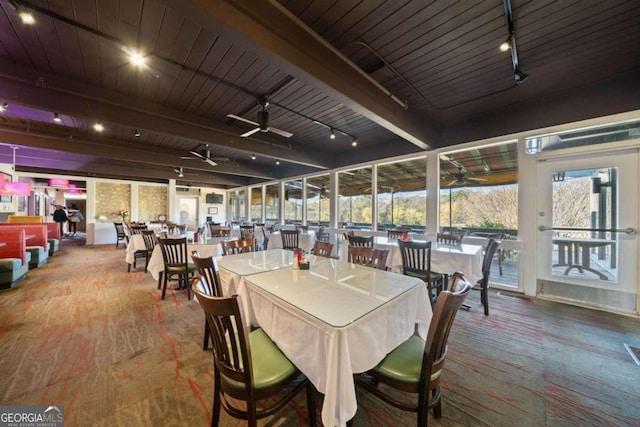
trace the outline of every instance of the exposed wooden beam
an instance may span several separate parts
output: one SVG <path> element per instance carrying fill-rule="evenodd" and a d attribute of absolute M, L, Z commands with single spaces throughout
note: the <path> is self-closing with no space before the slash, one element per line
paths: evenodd
<path fill-rule="evenodd" d="M 245 38 L 247 48 L 267 57 L 285 71 L 299 79 L 319 88 L 328 95 L 422 149 L 429 149 L 434 143 L 434 131 L 423 116 L 401 106 L 390 96 L 388 92 L 337 50 L 289 12 L 286 8 L 274 0 L 265 1 L 245 0 L 190 0 L 195 7 L 187 8 L 184 1 L 161 0 L 166 4 L 182 13 L 187 13 L 189 19 L 195 19 L 214 33 L 222 33 L 221 24 Z"/>
<path fill-rule="evenodd" d="M 47 75 L 35 70 L 18 66 L 6 60 L 0 60 L 0 85 L 4 99 L 36 108 L 89 119 L 98 118 L 102 121 L 116 123 L 136 129 L 145 130 L 194 141 L 194 145 L 207 143 L 275 159 L 286 159 L 286 161 L 322 169 L 327 169 L 333 167 L 331 157 L 326 154 L 309 149 L 299 150 L 292 146 L 289 150 L 280 145 L 247 138 L 243 138 L 230 132 L 219 129 L 222 124 L 140 99 L 134 99 L 126 95 L 99 88 L 53 75 Z"/>

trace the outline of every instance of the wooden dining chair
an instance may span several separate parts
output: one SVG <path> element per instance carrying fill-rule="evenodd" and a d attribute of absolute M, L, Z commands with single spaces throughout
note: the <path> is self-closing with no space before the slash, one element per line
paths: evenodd
<path fill-rule="evenodd" d="M 120 241 L 127 243 L 126 240 L 126 236 L 124 227 L 123 223 L 121 223 L 115 222 L 114 224 L 117 235 L 116 245 L 116 249 L 117 249 Z"/>
<path fill-rule="evenodd" d="M 472 286 L 459 272 L 452 275 L 453 291 L 443 291 L 436 303 L 427 336 L 426 341 L 415 334 L 392 351 L 376 366 L 371 371 L 355 376 L 356 384 L 393 406 L 406 411 L 417 412 L 417 426 L 426 427 L 428 423 L 428 411 L 433 408 L 434 418 L 441 418 L 441 383 L 447 350 L 448 337 L 456 315 Z M 410 400 L 400 393 L 389 393 L 389 387 L 406 393 L 417 394 L 417 400 Z"/>
<path fill-rule="evenodd" d="M 460 245 L 462 241 L 462 237 L 458 235 L 447 233 L 437 233 L 437 243 L 442 244 L 454 246 L 458 246 Z"/>
<path fill-rule="evenodd" d="M 253 225 L 241 225 L 240 228 L 240 235 L 241 239 L 253 239 L 255 234 L 255 226 Z"/>
<path fill-rule="evenodd" d="M 386 263 L 389 251 L 386 249 L 378 249 L 366 246 L 349 246 L 348 258 L 349 262 L 375 268 L 382 270 L 386 270 Z"/>
<path fill-rule="evenodd" d="M 239 240 L 232 240 L 222 241 L 221 244 L 223 252 L 223 255 L 231 255 L 243 253 L 254 252 L 254 239 L 241 239 Z"/>
<path fill-rule="evenodd" d="M 447 277 L 443 274 L 431 271 L 431 241 L 424 242 L 420 241 L 408 241 L 398 240 L 398 243 L 401 255 L 403 268 L 403 274 L 406 275 L 419 278 L 425 282 L 429 295 L 430 300 L 433 305 L 439 294 L 445 288 Z"/>
<path fill-rule="evenodd" d="M 213 237 L 215 231 L 220 229 L 221 227 L 221 223 L 213 222 L 208 222 L 207 224 L 208 226 L 210 235 Z"/>
<path fill-rule="evenodd" d="M 396 229 L 389 229 L 391 230 L 387 230 L 387 237 L 390 239 L 399 239 L 403 237 L 405 233 L 405 231 Z"/>
<path fill-rule="evenodd" d="M 179 289 L 187 289 L 188 298 L 191 299 L 189 280 L 194 275 L 196 268 L 194 264 L 190 263 L 187 251 L 187 238 L 171 238 L 169 239 L 157 239 L 162 252 L 164 263 L 164 272 L 159 276 L 158 287 L 160 289 L 162 281 L 162 299 L 166 298 L 165 297 L 168 281 L 173 280 L 177 280 L 179 284 Z"/>
<path fill-rule="evenodd" d="M 219 276 L 217 263 L 214 257 L 200 257 L 199 251 L 192 251 L 192 260 L 197 270 L 197 274 L 192 280 L 192 289 L 196 288 L 200 290 L 208 296 L 219 297 L 223 297 L 222 284 Z M 207 350 L 211 335 L 209 329 L 207 322 L 205 318 L 203 345 L 203 350 Z"/>
<path fill-rule="evenodd" d="M 264 226 L 263 228 L 262 226 L 263 238 L 262 250 L 266 250 L 268 249 L 268 245 L 271 234 L 271 227 Z"/>
<path fill-rule="evenodd" d="M 311 248 L 311 253 L 317 256 L 328 257 L 330 257 L 333 249 L 333 245 L 332 243 L 316 240 L 312 249 Z"/>
<path fill-rule="evenodd" d="M 497 252 L 501 241 L 494 239 L 489 239 L 484 254 L 482 268 L 482 277 L 473 288 L 480 290 L 481 302 L 484 308 L 484 314 L 488 316 L 489 314 L 489 307 L 488 294 L 489 280 L 491 272 L 491 267 L 494 256 Z M 468 309 L 468 306 L 464 307 Z"/>
<path fill-rule="evenodd" d="M 217 229 L 211 230 L 211 236 L 214 237 L 230 237 L 231 231 L 232 230 L 228 229 L 219 228 Z"/>
<path fill-rule="evenodd" d="M 299 230 L 280 230 L 282 242 L 282 248 L 292 250 L 299 248 Z"/>
<path fill-rule="evenodd" d="M 257 420 L 271 415 L 282 408 L 302 390 L 306 388 L 306 396 L 309 425 L 316 426 L 315 390 L 313 386 L 287 358 L 260 327 L 249 332 L 237 295 L 229 297 L 216 297 L 207 295 L 195 286 L 192 290 L 204 312 L 212 337 L 214 352 L 213 404 L 211 422 L 212 427 L 218 427 L 222 408 L 232 417 L 247 420 L 249 427 L 257 427 Z"/>
<path fill-rule="evenodd" d="M 155 232 L 152 230 L 141 230 L 140 236 L 141 234 L 146 249 L 135 250 L 134 255 L 133 268 L 136 269 L 137 259 L 141 258 L 145 258 L 145 266 L 144 271 L 146 274 L 149 261 L 155 247 L 156 241 Z M 131 269 L 131 264 L 128 264 L 128 273 Z"/>
<path fill-rule="evenodd" d="M 374 243 L 374 237 L 372 236 L 362 236 L 348 235 L 347 238 L 350 246 L 360 247 L 364 246 L 369 247 L 373 247 Z"/>

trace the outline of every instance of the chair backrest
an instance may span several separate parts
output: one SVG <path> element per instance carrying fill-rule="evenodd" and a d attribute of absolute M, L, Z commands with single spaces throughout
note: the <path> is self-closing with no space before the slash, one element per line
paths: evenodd
<path fill-rule="evenodd" d="M 213 222 L 208 222 L 209 231 L 212 237 L 213 236 L 215 235 L 215 231 L 220 229 L 222 224 Z"/>
<path fill-rule="evenodd" d="M 241 239 L 254 239 L 255 229 L 254 225 L 241 225 L 240 227 L 240 231 Z"/>
<path fill-rule="evenodd" d="M 330 234 L 326 232 L 325 232 L 323 227 L 320 227 L 317 232 L 316 235 L 316 241 L 329 242 L 330 240 Z"/>
<path fill-rule="evenodd" d="M 187 230 L 187 225 L 185 224 L 180 224 L 176 226 L 180 234 L 184 234 Z"/>
<path fill-rule="evenodd" d="M 493 258 L 501 242 L 500 240 L 493 239 L 489 239 L 485 251 L 483 259 L 482 269 L 483 277 L 481 280 L 483 282 L 489 280 L 491 266 Z"/>
<path fill-rule="evenodd" d="M 222 241 L 221 243 L 224 255 L 231 255 L 235 254 L 253 252 L 254 250 L 254 243 L 253 239 L 242 239 L 240 240 L 234 240 Z"/>
<path fill-rule="evenodd" d="M 452 288 L 456 291 L 443 291 L 439 294 L 438 299 L 435 305 L 427 337 L 422 364 L 421 381 L 425 388 L 423 392 L 425 396 L 429 396 L 430 391 L 436 388 L 439 384 L 441 376 L 439 374 L 443 368 L 447 350 L 447 345 L 448 337 L 456 315 L 458 311 L 473 286 L 463 277 L 461 273 L 454 273 L 452 280 Z"/>
<path fill-rule="evenodd" d="M 311 251 L 311 253 L 317 256 L 328 257 L 330 257 L 333 249 L 333 245 L 334 244 L 317 240 L 316 240 L 313 247 Z"/>
<path fill-rule="evenodd" d="M 299 225 L 298 227 L 301 231 L 308 232 L 309 228 L 309 226 L 307 225 Z"/>
<path fill-rule="evenodd" d="M 155 247 L 156 243 L 156 239 L 155 232 L 152 230 L 142 230 L 140 234 L 141 234 L 145 245 L 145 249 L 149 252 L 151 253 Z"/>
<path fill-rule="evenodd" d="M 395 229 L 389 230 L 387 230 L 387 237 L 390 239 L 397 239 L 402 238 L 405 232 L 406 231 Z"/>
<path fill-rule="evenodd" d="M 351 246 L 360 247 L 364 246 L 369 247 L 373 247 L 374 241 L 374 237 L 372 236 L 361 236 L 347 235 L 348 241 Z"/>
<path fill-rule="evenodd" d="M 461 236 L 453 234 L 447 233 L 437 233 L 437 242 L 439 243 L 448 245 L 457 246 L 461 244 L 462 240 Z"/>
<path fill-rule="evenodd" d="M 201 290 L 208 296 L 222 297 L 223 294 L 220 277 L 219 276 L 217 263 L 214 257 L 200 257 L 197 251 L 192 251 L 192 260 L 197 269 L 198 274 L 192 281 L 192 288 Z"/>
<path fill-rule="evenodd" d="M 196 287 L 192 287 L 198 302 L 204 311 L 214 347 L 213 352 L 215 365 L 219 374 L 229 380 L 245 383 L 245 390 L 253 390 L 253 376 L 249 341 L 242 310 L 237 294 L 227 298 L 221 297 L 208 296 Z M 237 388 L 235 392 L 228 387 L 229 381 L 225 380 L 220 381 L 220 388 L 237 396 Z"/>
<path fill-rule="evenodd" d="M 228 229 L 216 228 L 218 229 L 213 229 L 210 231 L 212 237 L 229 237 L 231 232 L 229 229 Z"/>
<path fill-rule="evenodd" d="M 419 275 L 430 274 L 431 250 L 431 242 L 429 241 L 422 242 L 414 241 L 405 241 L 399 240 L 398 243 L 401 255 L 403 267 L 403 274 L 415 274 Z"/>
<path fill-rule="evenodd" d="M 138 234 L 142 234 L 142 231 L 147 229 L 147 227 L 146 225 L 142 226 L 138 225 L 130 225 L 130 230 L 132 235 Z"/>
<path fill-rule="evenodd" d="M 168 239 L 158 239 L 158 243 L 161 248 L 165 265 L 165 267 L 174 267 L 183 266 L 186 268 L 189 259 L 187 252 L 187 238 L 170 238 Z"/>
<path fill-rule="evenodd" d="M 271 227 L 262 227 L 263 235 L 264 238 L 263 245 L 264 248 L 267 249 L 271 233 L 270 228 Z"/>
<path fill-rule="evenodd" d="M 295 249 L 299 247 L 299 230 L 280 230 L 282 241 L 282 245 L 283 249 Z"/>
<path fill-rule="evenodd" d="M 114 225 L 117 233 L 117 237 L 120 238 L 124 238 L 125 236 L 125 231 L 123 223 L 121 223 L 115 222 Z"/>
<path fill-rule="evenodd" d="M 387 257 L 389 252 L 387 249 L 377 249 L 372 247 L 362 246 L 358 247 L 354 246 L 350 246 L 348 256 L 349 262 L 370 267 L 376 268 L 381 270 L 385 270 Z"/>

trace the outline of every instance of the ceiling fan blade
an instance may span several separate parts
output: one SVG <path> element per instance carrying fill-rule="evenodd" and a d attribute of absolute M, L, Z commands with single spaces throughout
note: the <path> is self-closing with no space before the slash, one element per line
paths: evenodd
<path fill-rule="evenodd" d="M 217 166 L 217 163 L 211 159 L 209 157 L 208 159 L 204 159 L 204 161 L 212 166 Z"/>
<path fill-rule="evenodd" d="M 195 156 L 199 158 L 205 160 L 203 159 L 207 159 L 204 156 L 196 151 L 191 150 L 190 153 Z"/>
<path fill-rule="evenodd" d="M 210 157 L 210 159 L 211 159 L 218 162 L 228 162 L 231 160 L 227 157 Z"/>
<path fill-rule="evenodd" d="M 454 180 L 444 185 L 447 187 L 451 186 L 458 182 L 458 179 L 454 179 Z"/>
<path fill-rule="evenodd" d="M 247 137 L 255 133 L 260 131 L 260 128 L 258 127 L 239 136 L 243 137 Z"/>
<path fill-rule="evenodd" d="M 293 134 L 289 132 L 272 127 L 269 127 L 269 131 L 287 138 L 289 138 L 294 135 Z"/>
<path fill-rule="evenodd" d="M 483 178 L 467 177 L 468 180 L 481 182 L 486 181 L 488 180 Z"/>
<path fill-rule="evenodd" d="M 233 114 L 228 114 L 227 117 L 228 117 L 251 124 L 255 126 L 259 126 L 259 124 L 255 122 L 244 118 Z"/>

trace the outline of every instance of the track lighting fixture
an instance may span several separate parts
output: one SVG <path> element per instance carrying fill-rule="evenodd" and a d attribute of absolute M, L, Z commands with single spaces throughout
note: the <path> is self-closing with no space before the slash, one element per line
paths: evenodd
<path fill-rule="evenodd" d="M 137 129 L 133 131 L 135 132 L 133 133 L 134 137 L 140 137 L 141 135 L 141 134 Z"/>
<path fill-rule="evenodd" d="M 358 141 L 355 137 L 352 141 L 351 145 L 353 146 L 351 147 L 356 147 L 358 145 Z"/>
<path fill-rule="evenodd" d="M 516 83 L 519 84 L 525 81 L 529 76 L 529 75 L 523 72 L 516 67 L 514 71 L 514 78 Z"/>
<path fill-rule="evenodd" d="M 256 160 L 256 155 L 255 154 L 251 154 L 251 158 L 252 160 Z"/>
<path fill-rule="evenodd" d="M 183 168 L 181 167 L 177 168 L 174 168 L 173 170 L 177 175 L 180 178 L 184 177 L 183 170 Z"/>
<path fill-rule="evenodd" d="M 280 161 L 278 160 L 277 159 L 275 163 L 277 164 L 275 165 L 280 165 Z"/>
<path fill-rule="evenodd" d="M 312 123 L 319 125 L 330 130 L 330 139 L 334 140 L 336 137 L 336 133 L 339 133 L 352 139 L 353 140 L 357 141 L 357 140 L 357 138 L 353 135 L 349 134 L 349 133 L 329 125 L 325 123 L 315 119 L 312 119 Z M 357 143 L 354 145 L 353 142 L 352 143 L 354 146 L 358 144 Z"/>
<path fill-rule="evenodd" d="M 331 128 L 330 139 L 332 139 L 332 140 L 336 138 L 336 136 L 333 128 Z"/>
<path fill-rule="evenodd" d="M 507 23 L 509 36 L 508 37 L 510 47 L 514 77 L 516 84 L 519 84 L 523 82 L 528 78 L 528 75 L 519 69 L 519 62 L 516 44 L 516 37 L 513 20 L 512 9 L 510 0 L 503 0 L 504 3 L 505 15 Z M 501 48 L 502 51 L 502 45 Z"/>
<path fill-rule="evenodd" d="M 8 108 L 8 103 L 4 102 L 6 103 L 1 104 L 0 107 L 0 112 L 5 112 Z"/>
<path fill-rule="evenodd" d="M 62 121 L 62 120 L 58 113 L 54 113 L 53 117 L 53 121 L 57 123 L 63 122 Z"/>
<path fill-rule="evenodd" d="M 508 51 L 511 47 L 511 35 L 505 39 L 500 45 L 499 47 L 500 51 L 504 52 Z"/>
<path fill-rule="evenodd" d="M 93 126 L 94 130 L 99 133 L 104 131 L 104 126 L 100 123 L 95 123 Z"/>
<path fill-rule="evenodd" d="M 483 170 L 486 172 L 490 172 L 490 168 L 488 164 L 487 165 L 486 161 L 483 161 Z"/>

